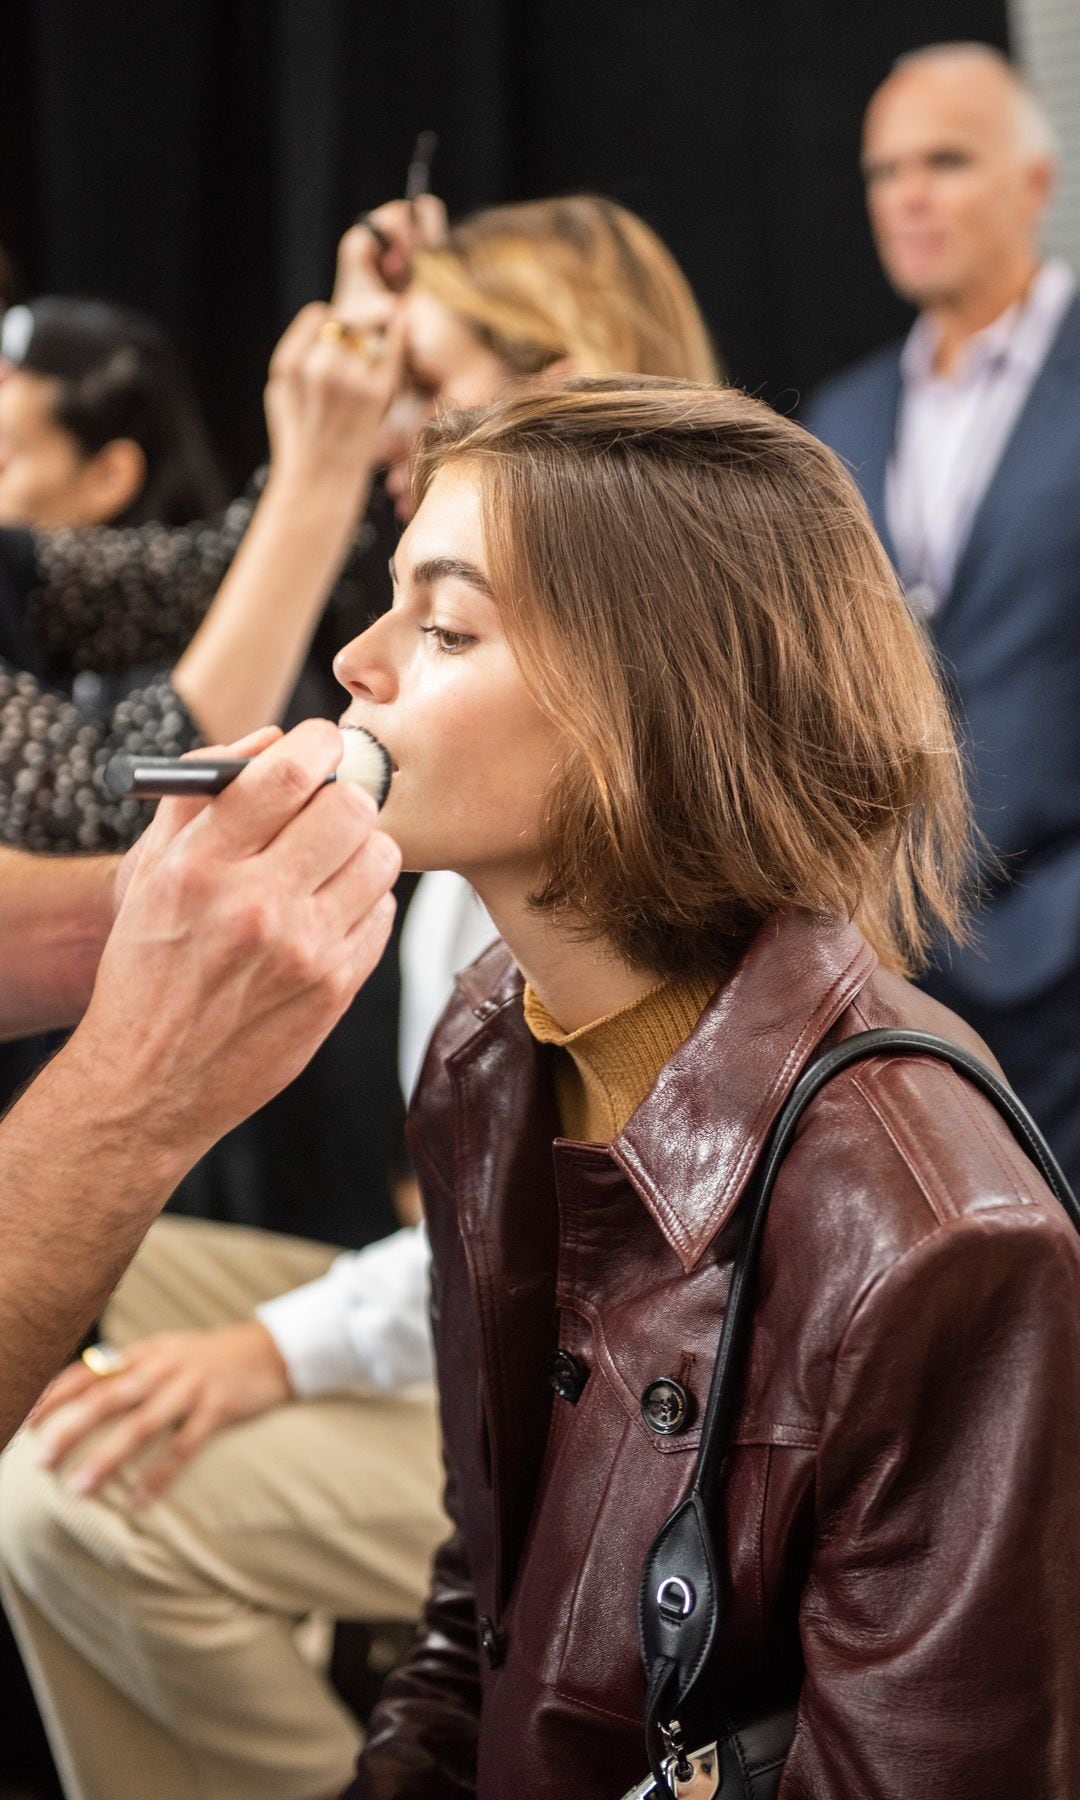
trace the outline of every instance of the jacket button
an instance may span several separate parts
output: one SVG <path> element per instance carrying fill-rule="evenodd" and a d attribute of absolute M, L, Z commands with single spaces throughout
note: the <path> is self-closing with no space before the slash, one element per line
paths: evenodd
<path fill-rule="evenodd" d="M 503 1647 L 501 1636 L 496 1630 L 490 1617 L 483 1615 L 478 1620 L 479 1633 L 481 1648 L 490 1669 L 497 1669 L 502 1661 Z"/>
<path fill-rule="evenodd" d="M 673 1435 L 682 1430 L 688 1422 L 691 1408 L 690 1396 L 681 1383 L 669 1378 L 661 1378 L 650 1383 L 641 1397 L 641 1411 L 645 1424 L 653 1431 L 661 1435 Z"/>
<path fill-rule="evenodd" d="M 572 1404 L 576 1404 L 586 1384 L 588 1372 L 574 1355 L 561 1347 L 553 1353 L 548 1362 L 548 1377 L 555 1394 Z"/>

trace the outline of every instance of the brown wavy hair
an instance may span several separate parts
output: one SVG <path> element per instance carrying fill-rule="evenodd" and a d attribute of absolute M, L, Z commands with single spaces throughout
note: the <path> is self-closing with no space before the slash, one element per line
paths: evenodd
<path fill-rule="evenodd" d="M 419 496 L 445 463 L 470 463 L 481 481 L 489 569 L 509 637 L 531 691 L 565 736 L 566 756 L 548 799 L 545 882 L 533 902 L 608 940 L 628 962 L 674 977 L 728 968 L 759 921 L 786 904 L 856 917 L 888 967 L 909 972 L 922 961 L 932 926 L 961 934 L 958 892 L 968 853 L 968 813 L 955 734 L 931 660 L 853 482 L 836 456 L 795 424 L 738 392 L 686 383 L 616 379 L 520 393 L 491 408 L 445 416 L 426 427 L 414 468 Z"/>
<path fill-rule="evenodd" d="M 534 376 L 562 358 L 572 358 L 582 373 L 603 374 L 619 370 L 708 382 L 721 374 L 707 328 L 688 282 L 667 247 L 642 219 L 608 199 L 587 194 L 488 208 L 455 224 L 443 245 L 415 257 L 413 279 L 465 322 L 519 376 Z"/>

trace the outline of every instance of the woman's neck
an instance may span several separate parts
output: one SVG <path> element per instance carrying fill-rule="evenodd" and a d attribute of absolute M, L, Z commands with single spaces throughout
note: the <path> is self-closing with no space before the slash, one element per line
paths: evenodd
<path fill-rule="evenodd" d="M 607 942 L 578 937 L 568 921 L 555 925 L 547 915 L 528 907 L 525 890 L 500 891 L 497 884 L 474 883 L 515 961 L 552 1018 L 567 1032 L 575 1031 L 633 1003 L 657 985 L 659 978 L 656 972 L 633 967 L 625 962 Z"/>

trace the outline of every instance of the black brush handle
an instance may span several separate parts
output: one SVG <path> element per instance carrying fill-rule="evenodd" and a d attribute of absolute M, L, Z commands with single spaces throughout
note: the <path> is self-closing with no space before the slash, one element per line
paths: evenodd
<path fill-rule="evenodd" d="M 182 761 L 166 757 L 122 755 L 111 758 L 103 773 L 104 787 L 111 797 L 117 799 L 128 797 L 153 798 L 176 796 L 207 796 L 221 793 L 248 765 L 249 759 L 192 759 Z"/>

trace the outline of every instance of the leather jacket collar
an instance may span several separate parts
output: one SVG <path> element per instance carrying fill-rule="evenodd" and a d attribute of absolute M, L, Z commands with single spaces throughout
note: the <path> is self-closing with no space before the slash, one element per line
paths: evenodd
<path fill-rule="evenodd" d="M 735 1208 L 772 1123 L 811 1054 L 874 971 L 878 959 L 856 926 L 849 921 L 788 909 L 765 921 L 730 978 L 719 987 L 690 1037 L 675 1054 L 610 1150 L 687 1272 L 694 1268 Z M 477 1039 L 507 1027 L 506 1008 L 518 1015 L 523 980 L 501 943 L 488 950 L 458 978 L 458 986 L 480 1028 L 455 1045 L 454 1058 L 478 1048 Z M 703 1071 L 709 1084 L 708 1106 L 701 1105 Z"/>

